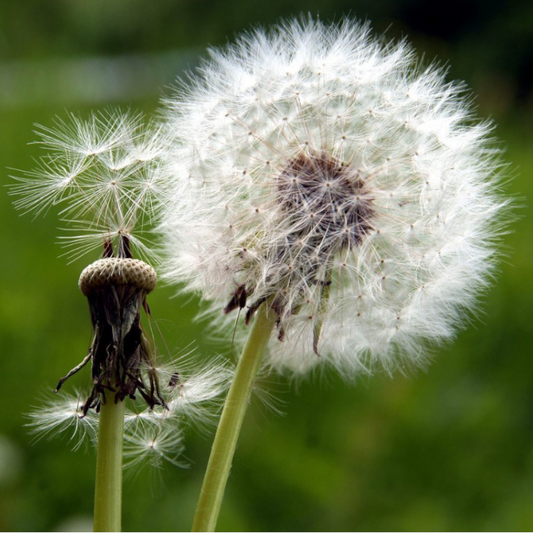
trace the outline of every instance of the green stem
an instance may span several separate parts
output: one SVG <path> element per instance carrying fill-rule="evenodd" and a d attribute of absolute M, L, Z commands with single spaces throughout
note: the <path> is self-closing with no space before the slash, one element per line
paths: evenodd
<path fill-rule="evenodd" d="M 99 422 L 96 474 L 94 520 L 94 532 L 101 532 L 106 531 L 115 532 L 121 531 L 122 478 L 122 461 L 124 418 L 124 402 L 119 400 L 116 404 L 114 395 L 108 395 L 107 403 L 101 406 Z"/>
<path fill-rule="evenodd" d="M 262 358 L 276 320 L 275 313 L 271 311 L 268 303 L 264 303 L 258 310 L 249 338 L 237 366 L 234 378 L 226 400 L 212 448 L 199 499 L 193 524 L 192 531 L 215 531 L 215 528 L 240 431 L 250 398 L 254 381 L 259 370 Z"/>

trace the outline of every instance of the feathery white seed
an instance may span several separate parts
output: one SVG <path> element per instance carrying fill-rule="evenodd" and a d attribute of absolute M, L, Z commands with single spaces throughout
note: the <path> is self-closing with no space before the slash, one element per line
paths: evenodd
<path fill-rule="evenodd" d="M 147 464 L 158 468 L 164 460 L 180 467 L 186 466 L 186 462 L 178 460 L 184 449 L 182 435 L 183 429 L 193 422 L 198 429 L 203 429 L 214 422 L 225 392 L 229 386 L 232 378 L 232 372 L 227 362 L 217 358 L 202 367 L 192 361 L 189 353 L 176 360 L 155 370 L 163 393 L 167 399 L 168 409 L 158 406 L 153 409 L 145 408 L 141 401 L 129 403 L 132 408 L 127 408 L 125 412 L 124 448 L 126 461 L 125 467 Z M 31 431 L 38 437 L 47 436 L 51 437 L 61 433 L 69 435 L 76 449 L 89 442 L 96 444 L 99 416 L 92 410 L 82 417 L 82 404 L 79 393 L 69 394 L 64 393 L 44 402 L 29 414 Z M 176 374 L 177 367 L 181 373 Z"/>

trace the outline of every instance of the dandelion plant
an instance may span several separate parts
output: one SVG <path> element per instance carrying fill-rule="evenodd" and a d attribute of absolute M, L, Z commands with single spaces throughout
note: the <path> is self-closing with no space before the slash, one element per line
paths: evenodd
<path fill-rule="evenodd" d="M 159 159 L 166 145 L 161 129 L 154 125 L 145 127 L 141 115 L 113 113 L 95 114 L 85 121 L 73 116 L 67 121 L 60 121 L 54 130 L 40 128 L 43 147 L 48 150 L 41 160 L 38 169 L 16 179 L 11 191 L 19 196 L 14 205 L 26 211 L 42 212 L 57 204 L 63 207 L 59 214 L 73 234 L 62 238 L 74 258 L 99 249 L 101 257 L 82 270 L 78 287 L 88 300 L 94 336 L 86 356 L 58 382 L 55 392 L 59 391 L 67 380 L 90 363 L 92 388 L 81 401 L 68 396 L 55 402 L 49 402 L 31 414 L 35 431 L 52 432 L 69 428 L 80 436 L 97 436 L 97 456 L 94 525 L 95 531 L 121 531 L 121 515 L 123 447 L 131 465 L 145 459 L 156 465 L 163 459 L 178 465 L 182 446 L 181 420 L 186 415 L 208 416 L 205 406 L 224 390 L 228 372 L 217 360 L 196 375 L 171 363 L 161 365 L 157 359 L 153 342 L 142 325 L 141 314 L 152 317 L 146 296 L 156 287 L 157 277 L 155 269 L 145 261 L 134 257 L 135 253 L 157 263 L 152 244 L 145 234 L 157 219 L 156 209 L 161 186 Z M 131 408 L 126 409 L 125 399 L 132 402 Z"/>
<path fill-rule="evenodd" d="M 297 377 L 317 368 L 333 367 L 347 378 L 383 367 L 386 371 L 425 364 L 429 347 L 452 337 L 492 275 L 496 256 L 495 244 L 503 229 L 501 214 L 506 203 L 496 192 L 502 165 L 490 135 L 492 124 L 474 119 L 462 84 L 445 81 L 445 71 L 433 65 L 422 67 L 408 43 L 390 43 L 372 36 L 368 25 L 349 20 L 331 26 L 308 17 L 244 35 L 233 45 L 210 51 L 211 57 L 167 102 L 165 115 L 170 143 L 162 158 L 172 184 L 162 223 L 166 277 L 203 296 L 222 331 L 233 331 L 236 312 L 242 311 L 235 341 L 244 346 L 214 443 L 194 523 L 195 530 L 214 530 L 237 440 L 255 376 L 262 366 Z"/>

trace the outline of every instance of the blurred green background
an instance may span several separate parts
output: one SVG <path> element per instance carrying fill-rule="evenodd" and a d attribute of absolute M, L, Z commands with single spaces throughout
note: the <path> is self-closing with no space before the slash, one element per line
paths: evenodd
<path fill-rule="evenodd" d="M 14 169 L 32 169 L 40 148 L 32 144 L 34 123 L 52 127 L 55 116 L 115 105 L 154 112 L 159 97 L 186 68 L 193 68 L 208 45 L 222 45 L 242 30 L 305 11 L 320 15 L 323 20 L 337 20 L 347 14 L 372 21 L 375 32 L 393 38 L 407 37 L 426 58 L 449 66 L 449 79 L 464 79 L 475 93 L 479 116 L 495 118 L 512 179 L 505 189 L 522 204 L 505 243 L 506 258 L 500 267 L 497 281 L 481 303 L 482 312 L 452 345 L 437 350 L 430 370 L 406 377 L 375 376 L 348 386 L 332 374 L 294 386 L 274 377 L 262 386 L 273 392 L 284 415 L 275 414 L 255 399 L 246 420 L 219 523 L 219 530 L 533 530 L 533 224 L 528 200 L 533 194 L 533 2 L 451 1 L 433 4 L 419 0 L 271 0 L 267 2 L 188 0 L 51 0 L 3 0 L 0 15 L 0 182 L 7 183 Z M 48 396 L 59 378 L 85 355 L 91 333 L 87 305 L 77 288 L 78 274 L 91 258 L 68 264 L 57 244 L 57 213 L 52 211 L 45 217 L 18 216 L 4 187 L 0 193 L 0 530 L 63 530 L 90 527 L 93 500 L 94 450 L 73 452 L 67 438 L 31 443 L 26 414 Z M 189 470 L 167 467 L 156 473 L 147 468 L 126 479 L 124 498 L 124 530 L 188 531 L 213 435 L 189 431 L 186 442 Z M 205 358 L 229 349 L 207 343 L 203 324 L 191 323 L 199 302 L 174 297 L 172 288 L 160 286 L 149 301 L 170 346 L 176 351 L 194 341 Z M 88 384 L 87 372 L 65 387 Z"/>

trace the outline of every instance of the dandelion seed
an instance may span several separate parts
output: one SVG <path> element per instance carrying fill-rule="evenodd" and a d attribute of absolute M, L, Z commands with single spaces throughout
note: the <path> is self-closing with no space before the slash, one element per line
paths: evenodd
<path fill-rule="evenodd" d="M 174 363 L 174 368 L 180 368 L 180 375 L 172 374 L 167 384 L 167 403 L 168 409 L 173 416 L 179 416 L 183 423 L 187 420 L 194 423 L 196 427 L 202 428 L 211 425 L 215 420 L 219 410 L 220 399 L 227 390 L 233 376 L 233 371 L 225 360 L 216 358 L 211 360 L 208 365 L 200 367 L 196 364 L 191 364 L 191 360 L 183 357 Z"/>
<path fill-rule="evenodd" d="M 167 278 L 203 295 L 224 331 L 232 331 L 233 310 L 243 308 L 247 324 L 263 305 L 276 315 L 276 332 L 270 340 L 265 362 L 279 371 L 300 375 L 317 366 L 332 365 L 347 377 L 383 366 L 388 372 L 400 366 L 424 363 L 427 345 L 451 338 L 491 276 L 497 255 L 495 244 L 503 228 L 501 214 L 508 202 L 495 194 L 503 166 L 490 136 L 491 124 L 474 120 L 461 84 L 445 82 L 443 71 L 436 67 L 420 68 L 408 43 L 386 44 L 371 37 L 369 27 L 350 21 L 331 26 L 308 19 L 278 26 L 268 33 L 260 31 L 242 37 L 235 45 L 211 52 L 211 57 L 178 95 L 167 100 L 167 130 L 174 137 L 163 157 L 172 185 L 162 224 Z"/>
<path fill-rule="evenodd" d="M 51 437 L 61 433 L 69 434 L 74 444 L 73 448 L 76 450 L 83 444 L 95 440 L 97 433 L 98 419 L 94 412 L 90 412 L 84 417 L 82 409 L 82 404 L 79 398 L 79 394 L 74 393 L 57 397 L 53 400 L 45 400 L 42 405 L 35 409 L 29 414 L 30 420 L 29 426 L 32 432 L 38 438 L 45 436 Z"/>
<path fill-rule="evenodd" d="M 168 425 L 161 427 L 151 426 L 140 431 L 129 432 L 131 427 L 126 427 L 124 448 L 125 468 L 137 468 L 145 462 L 153 467 L 160 468 L 165 461 L 181 468 L 185 468 L 188 466 L 186 462 L 179 459 L 184 450 L 183 437 L 179 426 L 177 423 L 171 432 L 168 429 Z"/>

